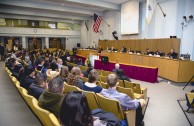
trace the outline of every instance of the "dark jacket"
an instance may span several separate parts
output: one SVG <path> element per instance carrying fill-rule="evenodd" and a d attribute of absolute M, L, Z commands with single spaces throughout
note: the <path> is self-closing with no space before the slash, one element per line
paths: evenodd
<path fill-rule="evenodd" d="M 62 102 L 64 98 L 64 95 L 57 93 L 52 93 L 47 90 L 45 90 L 40 96 L 38 101 L 38 105 L 43 108 L 49 111 L 54 114 L 58 119 L 59 117 L 60 111 Z"/>
<path fill-rule="evenodd" d="M 45 89 L 41 87 L 37 84 L 36 83 L 32 83 L 29 87 L 28 92 L 28 94 L 33 96 L 38 100 L 40 96 L 45 90 Z"/>
<path fill-rule="evenodd" d="M 76 81 L 75 86 L 81 89 L 83 89 L 84 82 L 83 82 L 80 78 Z"/>
<path fill-rule="evenodd" d="M 0 55 L 2 55 L 3 57 L 5 49 L 4 48 L 1 44 L 0 46 Z"/>
<path fill-rule="evenodd" d="M 101 109 L 94 109 L 96 110 L 92 110 L 92 115 L 96 117 L 99 117 L 99 119 L 104 121 L 107 122 L 107 126 L 121 126 L 121 121 L 113 114 L 109 112 L 106 112 Z"/>
<path fill-rule="evenodd" d="M 25 75 L 21 78 L 20 82 L 20 86 L 26 88 L 24 89 L 28 90 L 29 86 L 36 81 L 35 80 L 35 79 L 30 76 L 25 76 Z"/>
<path fill-rule="evenodd" d="M 130 81 L 129 77 L 125 75 L 124 71 L 121 69 L 113 69 L 112 72 L 113 72 L 120 78 L 118 79 Z"/>

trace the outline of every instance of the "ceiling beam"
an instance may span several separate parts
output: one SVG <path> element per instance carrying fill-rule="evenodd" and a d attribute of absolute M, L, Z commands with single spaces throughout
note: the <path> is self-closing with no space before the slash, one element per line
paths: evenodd
<path fill-rule="evenodd" d="M 76 8 L 72 7 L 68 7 L 64 5 L 55 3 L 52 3 L 52 4 L 47 1 L 48 2 L 42 1 L 36 2 L 36 0 L 31 1 L 25 0 L 1 0 L 0 3 L 3 4 L 15 6 L 22 7 L 34 8 L 35 9 L 37 8 L 42 9 L 54 11 L 61 11 L 65 12 L 70 13 L 82 14 L 90 16 L 93 15 L 92 11 L 89 10 Z M 97 14 L 102 16 L 104 14 L 101 12 L 94 12 L 97 13 Z"/>
<path fill-rule="evenodd" d="M 26 11 L 14 9 L 8 9 L 0 8 L 0 13 L 15 14 L 21 15 L 36 16 L 42 17 L 57 18 L 67 19 L 76 20 L 90 20 L 90 15 L 89 17 L 77 16 L 67 15 L 63 14 L 65 15 L 59 14 L 55 14 L 44 12 L 39 12 L 28 10 L 30 11 Z"/>
<path fill-rule="evenodd" d="M 70 20 L 59 18 L 52 18 L 46 17 L 32 16 L 24 15 L 12 14 L 8 14 L 0 13 L 0 18 L 6 18 L 17 19 L 30 20 L 34 20 L 35 19 L 40 21 L 44 21 L 57 22 L 62 22 L 74 24 L 79 24 L 82 22 L 80 21 L 74 20 Z"/>
<path fill-rule="evenodd" d="M 64 3 L 72 3 L 81 5 L 86 6 L 93 6 L 106 8 L 112 10 L 120 10 L 120 5 L 118 4 L 113 3 L 105 1 L 99 0 L 47 0 L 45 1 L 50 1 Z M 46 0 L 42 0 L 40 1 L 44 1 Z"/>

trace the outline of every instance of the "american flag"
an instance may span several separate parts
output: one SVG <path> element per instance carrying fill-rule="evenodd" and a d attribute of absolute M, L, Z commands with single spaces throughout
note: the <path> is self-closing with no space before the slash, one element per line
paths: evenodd
<path fill-rule="evenodd" d="M 97 33 L 101 22 L 102 18 L 94 13 L 94 17 L 93 26 L 93 31 Z"/>

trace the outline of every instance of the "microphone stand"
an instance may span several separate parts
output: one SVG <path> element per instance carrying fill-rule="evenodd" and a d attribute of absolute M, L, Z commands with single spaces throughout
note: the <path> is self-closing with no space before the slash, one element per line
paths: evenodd
<path fill-rule="evenodd" d="M 164 17 L 166 17 L 166 15 L 163 11 L 163 10 L 160 5 L 158 1 L 156 0 L 157 3 L 160 8 L 160 9 L 162 12 Z"/>

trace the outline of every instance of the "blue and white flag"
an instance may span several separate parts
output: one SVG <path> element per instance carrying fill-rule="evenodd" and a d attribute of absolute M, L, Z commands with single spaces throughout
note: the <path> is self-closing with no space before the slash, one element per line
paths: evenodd
<path fill-rule="evenodd" d="M 146 9 L 146 20 L 148 23 L 149 24 L 150 23 L 155 10 L 157 4 L 156 0 L 147 0 Z"/>

